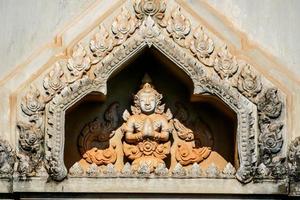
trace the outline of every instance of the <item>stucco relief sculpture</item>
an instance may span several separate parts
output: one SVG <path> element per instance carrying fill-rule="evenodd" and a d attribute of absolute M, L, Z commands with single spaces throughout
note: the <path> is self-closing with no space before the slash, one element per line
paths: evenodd
<path fill-rule="evenodd" d="M 178 119 L 174 118 L 170 110 L 165 110 L 165 105 L 161 103 L 162 95 L 158 93 L 150 83 L 145 83 L 134 97 L 134 104 L 131 108 L 131 114 L 126 109 L 123 114 L 124 124 L 116 130 L 101 128 L 96 131 L 98 127 L 104 125 L 96 121 L 90 123 L 88 131 L 83 130 L 84 137 L 80 136 L 80 150 L 86 150 L 86 152 L 82 152 L 82 159 L 70 169 L 70 174 L 79 176 L 89 172 L 91 168 L 100 167 L 98 171 L 103 171 L 107 175 L 108 167 L 113 168 L 121 174 L 123 170 L 128 174 L 160 174 L 168 175 L 170 173 L 177 176 L 179 175 L 186 176 L 189 169 L 190 174 L 195 174 L 197 170 L 206 170 L 210 174 L 224 170 L 227 164 L 226 160 L 216 152 L 212 151 L 210 147 L 195 147 L 195 141 L 194 134 L 192 130 L 184 126 Z M 104 148 L 102 147 L 91 146 L 93 140 L 100 141 L 106 141 L 107 143 Z M 118 117 L 112 118 L 111 124 L 117 124 Z M 131 164 L 123 162 L 126 158 Z M 129 172 L 125 169 L 129 167 Z"/>
<path fill-rule="evenodd" d="M 259 75 L 249 64 L 241 65 L 241 58 L 231 45 L 227 47 L 223 40 L 198 21 L 176 2 L 149 0 L 136 0 L 132 3 L 133 8 L 125 7 L 111 17 L 106 19 L 95 27 L 95 33 L 82 38 L 73 48 L 70 55 L 63 58 L 57 58 L 56 62 L 44 72 L 42 76 L 31 82 L 39 87 L 28 88 L 18 95 L 19 106 L 17 111 L 18 157 L 18 170 L 20 174 L 28 177 L 35 176 L 44 163 L 48 173 L 52 179 L 61 181 L 68 175 L 64 163 L 64 122 L 65 111 L 90 92 L 102 92 L 105 96 L 107 91 L 106 83 L 113 73 L 117 72 L 124 63 L 129 60 L 142 49 L 149 47 L 155 48 L 175 63 L 178 69 L 182 69 L 193 82 L 194 90 L 193 95 L 207 94 L 217 96 L 237 114 L 237 136 L 236 140 L 239 157 L 239 167 L 236 173 L 230 165 L 223 169 L 217 163 L 212 164 L 211 160 L 217 160 L 218 154 L 205 146 L 213 146 L 213 140 L 208 133 L 202 134 L 197 127 L 183 121 L 175 111 L 174 116 L 159 104 L 155 106 L 154 113 L 145 113 L 135 105 L 130 113 L 124 114 L 125 120 L 124 127 L 131 119 L 143 114 L 152 120 L 151 114 L 159 115 L 161 122 L 167 120 L 168 134 L 157 131 L 164 136 L 157 139 L 146 129 L 140 128 L 142 141 L 133 141 L 126 137 L 123 127 L 119 124 L 108 131 L 103 138 L 97 138 L 96 134 L 89 138 L 88 141 L 100 140 L 109 145 L 101 147 L 88 146 L 82 149 L 83 160 L 74 165 L 70 173 L 91 176 L 100 173 L 113 174 L 117 172 L 123 174 L 132 174 L 131 168 L 133 163 L 139 173 L 153 173 L 157 175 L 170 174 L 177 175 L 190 173 L 195 175 L 203 173 L 213 177 L 217 174 L 236 174 L 236 178 L 245 184 L 261 174 L 268 178 L 284 179 L 280 174 L 281 166 L 285 167 L 283 146 L 286 130 L 286 103 L 284 93 L 264 77 Z M 156 167 L 150 168 L 146 162 L 139 162 L 150 155 L 158 159 Z M 134 146 L 138 151 L 142 151 L 137 158 L 125 153 L 125 146 L 130 147 Z M 151 149 L 160 149 L 160 156 L 154 156 L 155 151 Z M 137 118 L 147 125 L 149 120 Z M 102 120 L 96 120 L 95 125 L 100 126 Z M 208 145 L 201 144 L 204 137 Z"/>

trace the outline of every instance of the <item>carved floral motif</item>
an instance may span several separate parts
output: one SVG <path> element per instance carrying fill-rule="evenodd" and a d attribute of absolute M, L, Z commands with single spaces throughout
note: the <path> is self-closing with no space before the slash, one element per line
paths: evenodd
<path fill-rule="evenodd" d="M 130 13 L 127 8 L 122 8 L 122 10 L 120 14 L 116 17 L 112 24 L 111 29 L 114 35 L 114 36 L 117 40 L 117 44 L 119 45 L 123 43 L 128 37 L 133 34 L 137 27 L 137 19 L 133 16 Z"/>
<path fill-rule="evenodd" d="M 15 153 L 7 141 L 0 139 L 0 177 L 4 176 L 8 176 L 12 175 L 15 161 Z"/>
<path fill-rule="evenodd" d="M 291 143 L 289 147 L 288 156 L 289 174 L 289 176 L 293 178 L 295 181 L 299 181 L 300 179 L 300 137 L 296 137 Z"/>
<path fill-rule="evenodd" d="M 141 20 L 142 20 L 149 16 L 154 18 L 159 24 L 163 25 L 162 19 L 164 18 L 164 14 L 166 9 L 166 1 L 164 0 L 135 0 L 133 6 L 136 13 L 137 18 Z"/>
<path fill-rule="evenodd" d="M 69 59 L 68 58 L 67 67 L 70 72 L 71 76 L 68 81 L 70 83 L 71 83 L 78 79 L 82 78 L 83 75 L 89 70 L 91 65 L 90 60 L 90 59 L 87 55 L 85 48 L 79 42 L 73 49 L 72 57 Z"/>
<path fill-rule="evenodd" d="M 171 37 L 173 38 L 176 43 L 183 47 L 185 47 L 186 46 L 185 41 L 186 36 L 190 33 L 191 29 L 191 25 L 189 19 L 188 19 L 181 13 L 181 9 L 182 8 L 178 7 L 171 12 L 171 16 L 167 23 L 167 27 L 166 28 Z"/>
<path fill-rule="evenodd" d="M 265 92 L 264 96 L 259 99 L 258 104 L 258 109 L 260 112 L 268 117 L 273 118 L 278 118 L 281 113 L 282 106 L 282 102 L 279 99 L 276 88 L 270 88 Z"/>
<path fill-rule="evenodd" d="M 227 46 L 225 45 L 217 55 L 217 56 L 215 59 L 214 68 L 215 70 L 221 78 L 222 79 L 226 79 L 231 77 L 237 72 L 238 68 L 238 64 L 236 59 L 228 50 Z"/>
<path fill-rule="evenodd" d="M 97 63 L 110 52 L 111 52 L 114 46 L 114 41 L 112 37 L 111 37 L 109 33 L 103 25 L 100 25 L 99 28 L 99 32 L 96 33 L 90 43 L 89 47 L 93 54 L 92 64 L 96 64 Z"/>
<path fill-rule="evenodd" d="M 237 87 L 240 92 L 247 97 L 254 97 L 261 91 L 262 87 L 262 84 L 259 75 L 256 74 L 253 70 L 249 64 L 246 64 L 242 70 L 238 78 L 237 85 Z"/>
<path fill-rule="evenodd" d="M 214 61 L 211 55 L 213 53 L 214 49 L 214 43 L 212 39 L 206 34 L 204 32 L 203 27 L 198 27 L 195 31 L 193 37 L 192 41 L 191 39 L 190 49 L 193 53 L 201 62 L 208 66 L 213 66 L 214 62 Z"/>

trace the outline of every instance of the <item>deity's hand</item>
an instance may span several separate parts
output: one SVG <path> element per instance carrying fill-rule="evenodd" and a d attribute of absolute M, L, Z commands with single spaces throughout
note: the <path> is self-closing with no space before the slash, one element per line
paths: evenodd
<path fill-rule="evenodd" d="M 153 127 L 153 125 L 150 119 L 146 119 L 144 123 L 143 132 L 143 136 L 147 138 L 152 137 L 154 136 Z"/>

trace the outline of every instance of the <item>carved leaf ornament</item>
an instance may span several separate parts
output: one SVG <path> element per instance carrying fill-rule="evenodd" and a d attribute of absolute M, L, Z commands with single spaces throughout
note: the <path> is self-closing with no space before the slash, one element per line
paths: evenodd
<path fill-rule="evenodd" d="M 282 111 L 285 107 L 285 100 L 280 91 L 262 77 L 248 64 L 239 67 L 239 62 L 226 45 L 221 46 L 215 36 L 207 31 L 199 24 L 194 27 L 189 18 L 179 6 L 169 9 L 167 1 L 151 0 L 134 0 L 132 9 L 123 8 L 112 20 L 108 30 L 102 24 L 88 42 L 81 41 L 73 47 L 71 55 L 66 59 L 62 59 L 49 70 L 40 82 L 36 82 L 37 87 L 32 84 L 19 99 L 20 103 L 18 113 L 18 171 L 23 175 L 29 177 L 37 173 L 41 168 L 46 167 L 51 177 L 56 180 L 63 180 L 67 174 L 63 159 L 63 123 L 64 109 L 79 100 L 83 95 L 93 91 L 100 91 L 106 94 L 106 81 L 115 70 L 129 57 L 137 52 L 145 45 L 153 45 L 180 66 L 193 81 L 195 88 L 195 93 L 210 93 L 218 96 L 237 113 L 239 126 L 237 135 L 240 163 L 240 167 L 237 171 L 236 176 L 241 182 L 249 182 L 256 176 L 254 168 L 262 163 L 270 170 L 273 177 L 281 177 L 276 173 L 283 159 L 277 159 L 281 154 L 283 139 L 285 116 Z M 156 144 L 143 142 L 139 147 L 131 147 L 129 143 L 124 153 L 130 157 L 157 153 L 161 155 L 166 154 L 166 148 L 160 143 Z M 192 138 L 188 129 L 181 133 L 180 137 L 186 142 Z M 156 111 L 158 115 L 164 113 L 164 105 L 160 105 Z M 174 174 L 187 173 L 178 165 Z M 178 155 L 178 159 L 182 159 L 185 151 L 183 145 Z M 132 114 L 141 113 L 138 107 L 132 107 Z M 97 154 L 99 158 L 109 154 L 102 152 Z M 143 164 L 143 171 L 148 170 L 149 164 Z M 129 112 L 124 114 L 125 119 L 131 116 Z M 259 155 L 255 150 L 257 144 L 259 148 Z M 81 172 L 76 167 L 73 172 Z M 158 161 L 157 166 L 163 166 Z M 193 154 L 202 154 L 200 151 Z"/>

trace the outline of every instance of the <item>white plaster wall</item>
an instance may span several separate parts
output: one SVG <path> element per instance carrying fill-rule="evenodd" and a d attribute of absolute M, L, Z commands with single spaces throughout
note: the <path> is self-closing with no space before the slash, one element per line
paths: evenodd
<path fill-rule="evenodd" d="M 0 0 L 0 65 L 0 80 L 17 65 L 23 62 L 36 50 L 43 45 L 53 40 L 53 38 L 72 18 L 77 16 L 95 0 L 28 0 L 24 1 L 20 0 Z M 300 0 L 206 0 L 210 5 L 228 18 L 239 29 L 247 33 L 250 38 L 276 57 L 290 70 L 300 76 L 300 69 L 299 65 L 300 61 L 300 13 L 298 12 L 300 8 Z M 187 0 L 191 3 L 201 0 Z"/>
<path fill-rule="evenodd" d="M 17 65 L 23 62 L 31 55 L 45 44 L 51 42 L 56 34 L 70 21 L 81 13 L 95 0 L 18 0 L 0 0 L 0 76 L 0 80 L 11 70 Z"/>
<path fill-rule="evenodd" d="M 300 1 L 298 0 L 206 0 L 210 5 L 222 14 L 226 16 L 237 28 L 246 33 L 251 40 L 260 45 L 263 49 L 277 57 L 279 61 L 300 78 Z M 190 2 L 196 1 L 198 0 L 190 0 Z"/>

